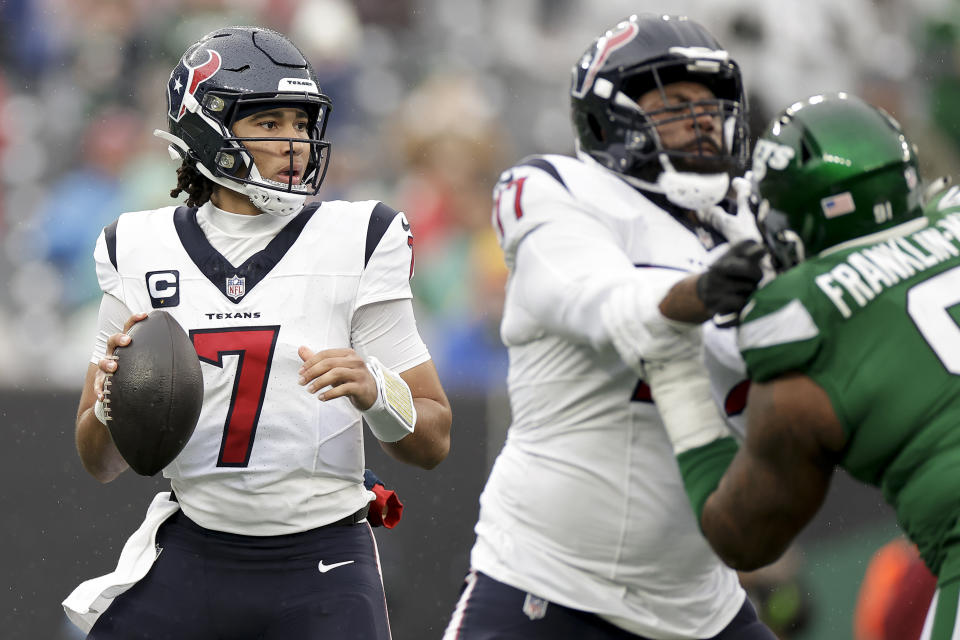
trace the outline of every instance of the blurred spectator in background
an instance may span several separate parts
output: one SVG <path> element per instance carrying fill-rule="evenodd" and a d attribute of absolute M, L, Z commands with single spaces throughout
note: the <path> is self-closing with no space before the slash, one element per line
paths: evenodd
<path fill-rule="evenodd" d="M 935 123 L 950 139 L 955 146 L 960 146 L 960 124 L 957 120 L 956 115 L 960 109 L 960 33 L 960 7 L 952 6 L 949 12 L 937 19 L 928 21 L 924 28 L 921 38 L 922 51 L 930 74 L 929 79 L 930 115 Z"/>
<path fill-rule="evenodd" d="M 506 136 L 493 109 L 476 83 L 468 77 L 441 74 L 430 77 L 412 92 L 400 109 L 394 126 L 401 170 L 398 200 L 416 228 L 415 247 L 418 276 L 413 282 L 415 299 L 422 303 L 443 335 L 434 337 L 434 353 L 449 385 L 485 389 L 505 377 L 507 357 L 498 337 L 507 271 L 490 220 L 491 205 L 490 194 L 499 170 L 510 156 Z"/>
<path fill-rule="evenodd" d="M 809 630 L 811 620 L 814 614 L 814 598 L 802 575 L 804 564 L 803 554 L 795 544 L 777 561 L 759 570 L 748 572 L 739 572 L 740 581 L 757 610 L 759 618 L 776 634 L 778 640 L 794 640 L 804 637 L 804 633 Z"/>
<path fill-rule="evenodd" d="M 37 2 L 29 0 L 6 0 L 0 3 L 0 57 L 4 62 L 3 66 L 9 73 L 26 79 L 39 76 L 48 70 L 48 66 L 55 57 L 56 41 L 45 27 L 45 18 Z"/>
<path fill-rule="evenodd" d="M 854 614 L 854 640 L 918 640 L 921 636 L 928 607 L 936 589 L 936 578 L 928 569 L 921 558 L 916 546 L 904 538 L 896 538 L 885 545 L 874 554 L 868 566 L 862 582 Z"/>
<path fill-rule="evenodd" d="M 0 196 L 0 254 L 2 254 L 2 244 L 5 234 L 6 222 L 4 213 L 5 205 L 4 199 Z M 0 114 L 3 114 L 7 96 L 6 83 L 3 71 L 0 69 Z M 0 116 L 0 159 L 4 158 L 7 141 L 4 119 Z"/>
<path fill-rule="evenodd" d="M 106 109 L 118 108 L 147 124 L 162 124 L 162 107 L 147 88 L 165 79 L 163 63 L 200 35 L 221 24 L 261 24 L 294 34 L 316 66 L 321 82 L 339 97 L 329 132 L 337 157 L 327 181 L 329 198 L 350 198 L 371 188 L 396 188 L 412 216 L 425 203 L 418 220 L 417 254 L 422 264 L 442 267 L 421 271 L 417 293 L 425 298 L 424 328 L 432 327 L 442 373 L 459 385 L 476 389 L 502 376 L 483 370 L 498 367 L 495 335 L 504 273 L 487 224 L 492 166 L 505 166 L 533 151 L 570 152 L 567 108 L 556 92 L 557 78 L 566 78 L 570 44 L 592 38 L 588 25 L 617 20 L 637 10 L 636 1 L 534 0 L 518 3 L 507 0 L 393 0 L 69 0 L 6 0 L 0 4 L 0 52 L 7 97 L 0 86 L 0 272 L 21 274 L 0 284 L 0 326 L 44 328 L 56 343 L 72 342 L 64 326 L 41 316 L 36 299 L 23 304 L 24 295 L 79 309 L 90 274 L 74 273 L 63 284 L 54 281 L 67 267 L 70 254 L 89 254 L 87 234 L 76 235 L 72 248 L 65 218 L 80 218 L 112 178 L 76 144 Z M 955 173 L 960 135 L 951 119 L 960 76 L 955 54 L 960 12 L 953 0 L 918 0 L 907 7 L 885 0 L 763 2 L 759 0 L 649 0 L 642 9 L 692 15 L 717 34 L 743 66 L 747 86 L 753 87 L 752 119 L 766 120 L 769 106 L 817 91 L 871 89 L 863 92 L 923 135 L 914 122 L 932 119 L 925 157 L 939 165 L 928 174 Z M 131 183 L 122 208 L 145 209 L 167 204 L 157 176 L 170 166 L 161 145 L 152 144 L 130 151 L 121 172 Z M 97 178 L 78 193 L 82 201 L 75 212 L 58 212 L 48 188 L 69 189 L 86 171 Z M 79 373 L 59 371 L 64 364 L 50 360 L 48 369 L 19 373 L 54 386 L 69 384 Z M 3 353 L 30 355 L 36 349 L 15 330 L 0 338 L 0 365 L 10 360 Z M 384 168 L 385 141 L 398 143 L 394 170 Z M 12 369 L 0 366 L 0 384 L 12 378 Z M 110 219 L 108 198 L 95 219 Z M 32 255 L 39 237 L 42 255 Z"/>
<path fill-rule="evenodd" d="M 562 95 L 573 44 L 590 40 L 596 23 L 612 23 L 638 10 L 691 15 L 718 36 L 741 65 L 751 96 L 752 121 L 766 122 L 769 108 L 818 91 L 845 89 L 859 93 L 901 119 L 923 151 L 923 175 L 957 174 L 960 166 L 960 128 L 955 117 L 960 100 L 960 5 L 957 0 L 849 0 L 840 3 L 829 0 L 645 0 L 641 8 L 635 0 L 390 0 L 0 0 L 0 275 L 0 387 L 74 390 L 96 315 L 96 304 L 82 304 L 94 274 L 88 265 L 72 270 L 69 262 L 78 254 L 88 263 L 94 220 L 111 220 L 110 208 L 147 209 L 169 204 L 167 177 L 173 164 L 160 144 L 130 137 L 126 125 L 86 143 L 107 111 L 142 121 L 141 131 L 164 126 L 164 105 L 152 88 L 167 81 L 167 62 L 202 34 L 224 24 L 261 24 L 292 34 L 315 65 L 321 83 L 338 97 L 328 134 L 334 145 L 334 160 L 323 191 L 326 199 L 356 199 L 361 194 L 397 190 L 392 202 L 403 205 L 416 223 L 418 318 L 448 389 L 483 395 L 491 379 L 502 385 L 505 357 L 496 334 L 503 294 L 503 264 L 489 231 L 489 191 L 498 170 L 533 152 L 572 153 L 567 103 Z M 83 231 L 71 237 L 69 228 L 88 215 Z M 100 146 L 108 151 L 103 159 L 90 154 Z M 394 143 L 392 168 L 383 162 Z M 94 193 L 113 194 L 98 204 Z"/>
<path fill-rule="evenodd" d="M 126 173 L 141 149 L 144 124 L 139 115 L 128 109 L 109 107 L 88 122 L 80 143 L 76 166 L 52 182 L 45 203 L 36 211 L 35 254 L 48 262 L 56 271 L 60 286 L 60 308 L 69 311 L 100 297 L 95 271 L 88 267 L 90 250 L 103 227 L 113 221 L 131 204 L 144 204 L 144 193 L 129 193 L 125 187 Z"/>
<path fill-rule="evenodd" d="M 900 81 L 906 80 L 913 66 L 914 54 L 902 24 L 886 24 L 878 2 L 871 0 L 780 2 L 773 3 L 762 0 L 716 0 L 699 4 L 697 13 L 715 32 L 722 42 L 730 42 L 731 51 L 744 69 L 745 85 L 751 88 L 751 103 L 757 134 L 779 105 L 789 104 L 807 93 L 857 90 L 862 76 L 866 73 L 885 76 Z"/>

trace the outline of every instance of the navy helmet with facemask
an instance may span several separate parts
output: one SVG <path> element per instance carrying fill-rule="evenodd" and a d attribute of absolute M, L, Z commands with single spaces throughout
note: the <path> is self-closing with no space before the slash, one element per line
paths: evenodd
<path fill-rule="evenodd" d="M 170 143 L 171 156 L 184 159 L 214 183 L 248 196 L 257 208 L 267 213 L 283 216 L 300 211 L 307 197 L 317 193 L 326 174 L 331 144 L 323 138 L 332 105 L 331 100 L 320 92 L 314 70 L 298 48 L 280 33 L 258 27 L 230 27 L 209 33 L 187 49 L 172 72 L 167 87 L 168 131 L 156 130 L 154 134 Z M 258 111 L 291 106 L 306 113 L 308 120 L 308 138 L 267 137 L 237 138 L 232 130 L 235 122 Z M 290 168 L 288 181 L 280 182 L 261 176 L 245 143 L 251 141 L 281 141 L 290 144 Z M 308 146 L 306 164 L 301 179 L 294 180 L 294 145 Z"/>
<path fill-rule="evenodd" d="M 578 153 L 587 155 L 639 188 L 664 193 L 676 206 L 695 210 L 718 203 L 727 193 L 730 177 L 743 174 L 749 159 L 749 139 L 746 118 L 746 101 L 739 67 L 704 27 L 684 17 L 646 14 L 631 16 L 596 40 L 572 69 L 571 108 Z M 714 99 L 668 104 L 665 86 L 682 81 L 697 83 L 712 91 Z M 672 123 L 691 126 L 696 138 L 682 149 L 665 148 L 656 128 Z M 660 92 L 662 108 L 644 111 L 636 101 L 654 89 Z M 720 149 L 701 124 L 705 116 L 718 120 L 722 136 Z"/>

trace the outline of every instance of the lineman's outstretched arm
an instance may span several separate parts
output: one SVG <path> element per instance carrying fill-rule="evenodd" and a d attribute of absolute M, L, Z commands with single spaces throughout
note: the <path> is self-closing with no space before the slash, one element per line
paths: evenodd
<path fill-rule="evenodd" d="M 766 254 L 764 247 L 753 240 L 744 240 L 733 245 L 704 272 L 688 276 L 676 284 L 661 301 L 659 307 L 662 314 L 671 320 L 699 324 L 718 314 L 730 317 L 729 323 L 733 323 L 764 275 L 761 264 Z"/>
<path fill-rule="evenodd" d="M 609 229 L 584 215 L 561 222 L 544 224 L 526 236 L 517 249 L 514 268 L 508 285 L 507 302 L 501 333 L 508 344 L 520 344 L 547 334 L 601 350 L 612 345 L 626 364 L 642 375 L 644 360 L 669 358 L 699 350 L 699 336 L 687 336 L 697 327 L 672 322 L 660 314 L 657 305 L 672 285 L 682 278 L 684 272 L 672 266 L 635 267 Z"/>
<path fill-rule="evenodd" d="M 772 381 L 752 384 L 748 404 L 749 410 L 746 442 L 737 452 L 714 492 L 708 494 L 698 516 L 704 535 L 725 563 L 739 570 L 753 570 L 776 560 L 822 505 L 837 458 L 845 442 L 844 432 L 825 391 L 808 377 L 800 374 L 788 374 Z M 685 480 L 698 475 L 704 483 L 709 474 L 703 472 L 722 457 L 715 442 L 681 454 L 679 461 Z"/>

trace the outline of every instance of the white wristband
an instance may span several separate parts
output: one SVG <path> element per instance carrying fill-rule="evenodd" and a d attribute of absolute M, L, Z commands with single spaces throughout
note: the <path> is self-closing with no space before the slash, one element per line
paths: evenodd
<path fill-rule="evenodd" d="M 367 357 L 366 362 L 367 367 L 375 379 L 378 392 L 377 398 L 373 405 L 362 413 L 372 433 L 382 442 L 395 442 L 414 432 L 417 416 L 410 389 L 401 377 L 385 366 L 374 357 Z"/>
<path fill-rule="evenodd" d="M 688 358 L 646 365 L 647 380 L 655 403 L 676 455 L 726 436 L 731 435 L 711 395 L 709 380 L 701 358 Z"/>

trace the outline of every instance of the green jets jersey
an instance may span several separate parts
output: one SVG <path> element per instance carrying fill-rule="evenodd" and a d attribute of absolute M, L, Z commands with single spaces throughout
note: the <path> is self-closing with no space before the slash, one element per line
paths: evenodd
<path fill-rule="evenodd" d="M 926 216 L 896 227 L 864 244 L 805 261 L 757 291 L 743 313 L 738 342 L 752 380 L 764 381 L 788 372 L 801 372 L 816 381 L 827 393 L 849 439 L 840 464 L 857 479 L 881 487 L 888 502 L 895 508 L 900 524 L 942 582 L 960 576 L 960 302 L 960 189 L 955 187 L 927 205 Z"/>

